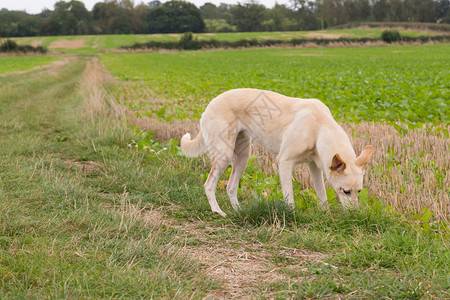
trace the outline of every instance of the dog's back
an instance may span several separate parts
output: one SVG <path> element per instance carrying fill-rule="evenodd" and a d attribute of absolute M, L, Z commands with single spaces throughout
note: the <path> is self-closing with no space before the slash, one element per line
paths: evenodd
<path fill-rule="evenodd" d="M 337 125 L 326 105 L 316 99 L 302 99 L 289 97 L 270 91 L 254 89 L 235 89 L 226 92 L 213 99 L 207 107 L 201 118 L 200 125 L 206 143 L 211 142 L 213 137 L 228 135 L 244 131 L 251 137 L 255 139 L 271 152 L 275 154 L 279 152 L 283 138 L 283 134 L 287 132 L 289 128 L 295 127 L 299 132 L 307 132 L 309 137 L 312 135 L 317 137 L 319 126 L 333 126 Z"/>

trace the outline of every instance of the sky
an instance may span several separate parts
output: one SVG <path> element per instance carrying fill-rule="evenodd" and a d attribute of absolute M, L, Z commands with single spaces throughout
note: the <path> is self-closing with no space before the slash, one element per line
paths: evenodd
<path fill-rule="evenodd" d="M 18 10 L 25 11 L 30 14 L 36 14 L 41 12 L 45 8 L 53 10 L 55 4 L 59 0 L 0 0 L 0 8 L 6 8 L 9 10 Z M 189 0 L 187 1 L 193 3 L 198 7 L 202 5 L 206 2 L 210 2 L 219 5 L 220 3 L 235 4 L 239 2 L 244 3 L 246 0 Z M 258 0 L 257 2 L 264 5 L 269 8 L 273 7 L 276 2 L 280 4 L 287 4 L 290 0 Z M 99 2 L 103 2 L 105 0 L 79 0 L 84 3 L 87 9 L 91 11 L 94 5 Z M 142 2 L 147 3 L 152 0 L 135 0 L 134 3 L 138 4 Z M 159 0 L 162 2 L 166 2 L 166 0 Z M 69 0 L 65 0 L 66 2 Z"/>

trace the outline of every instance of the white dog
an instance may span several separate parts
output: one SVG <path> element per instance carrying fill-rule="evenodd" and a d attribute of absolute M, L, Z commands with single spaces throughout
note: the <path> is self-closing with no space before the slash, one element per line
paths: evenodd
<path fill-rule="evenodd" d="M 234 89 L 226 92 L 213 99 L 207 107 L 200 120 L 200 132 L 192 141 L 189 132 L 181 138 L 181 148 L 186 156 L 195 157 L 207 152 L 213 164 L 205 185 L 205 191 L 212 210 L 225 217 L 226 215 L 219 207 L 215 197 L 218 180 L 231 161 L 232 171 L 226 191 L 234 208 L 238 207 L 237 192 L 240 178 L 245 170 L 250 152 L 251 139 L 256 140 L 270 152 L 277 155 L 280 181 L 284 198 L 293 207 L 295 206 L 293 197 L 292 174 L 294 166 L 300 163 L 307 163 L 315 190 L 324 210 L 329 208 L 323 178 L 323 173 L 337 194 L 344 208 L 358 204 L 358 195 L 363 183 L 363 168 L 372 155 L 373 147 L 369 145 L 364 148 L 361 155 L 357 157 L 346 133 L 333 118 L 329 109 L 320 100 L 292 98 L 273 92 L 254 89 Z"/>

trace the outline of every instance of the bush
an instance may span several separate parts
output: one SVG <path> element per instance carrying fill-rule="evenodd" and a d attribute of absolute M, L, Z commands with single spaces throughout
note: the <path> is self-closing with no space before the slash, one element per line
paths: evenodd
<path fill-rule="evenodd" d="M 18 45 L 15 41 L 8 39 L 7 38 L 0 46 L 0 52 L 14 52 L 18 51 L 19 46 Z"/>
<path fill-rule="evenodd" d="M 382 32 L 382 37 L 381 35 L 382 40 L 388 43 L 396 42 L 401 40 L 401 36 L 399 32 L 396 30 L 386 30 Z"/>
<path fill-rule="evenodd" d="M 324 46 L 332 45 L 335 43 L 342 45 L 347 45 L 355 43 L 363 44 L 364 43 L 380 41 L 380 38 L 350 38 L 328 39 L 300 39 L 282 40 L 272 39 L 268 40 L 248 39 L 242 39 L 234 41 L 220 41 L 216 39 L 200 40 L 194 38 L 191 32 L 183 34 L 179 41 L 168 41 L 164 42 L 156 41 L 151 41 L 144 43 L 136 43 L 131 46 L 122 46 L 121 49 L 163 49 L 192 50 L 218 48 L 237 48 L 260 47 L 287 46 L 302 46 L 313 43 L 314 44 Z M 438 36 L 400 37 L 400 33 L 396 32 L 389 37 L 386 34 L 383 40 L 389 43 L 401 40 L 407 42 L 420 42 L 424 43 L 430 41 L 443 42 L 447 42 L 450 40 L 450 36 Z"/>
<path fill-rule="evenodd" d="M 185 32 L 181 38 L 180 39 L 179 44 L 179 48 L 186 50 L 197 50 L 203 47 L 200 41 L 197 40 L 199 39 L 194 39 L 193 34 L 190 32 Z"/>
<path fill-rule="evenodd" d="M 46 53 L 47 49 L 45 47 L 37 46 L 39 47 L 34 47 L 30 45 L 18 45 L 15 41 L 8 39 L 7 39 L 0 44 L 0 53 L 21 52 L 27 53 L 25 52 L 31 52 Z"/>
<path fill-rule="evenodd" d="M 227 33 L 232 32 L 234 31 L 232 27 L 230 26 L 226 26 L 228 25 L 224 26 L 223 26 L 216 30 L 216 32 L 221 33 Z"/>

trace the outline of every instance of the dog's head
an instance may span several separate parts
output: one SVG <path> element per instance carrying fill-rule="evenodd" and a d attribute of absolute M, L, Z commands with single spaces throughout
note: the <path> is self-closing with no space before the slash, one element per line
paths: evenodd
<path fill-rule="evenodd" d="M 347 208 L 358 206 L 358 195 L 362 188 L 363 183 L 364 167 L 372 155 L 373 150 L 373 146 L 369 145 L 364 148 L 359 157 L 358 157 L 353 161 L 344 161 L 339 154 L 335 154 L 332 159 L 331 164 L 329 167 L 330 173 L 329 181 L 339 198 L 343 206 Z"/>

